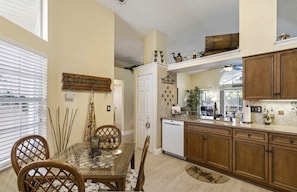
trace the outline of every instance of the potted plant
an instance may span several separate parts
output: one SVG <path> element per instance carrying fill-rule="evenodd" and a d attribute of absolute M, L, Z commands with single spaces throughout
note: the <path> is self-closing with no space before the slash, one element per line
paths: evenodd
<path fill-rule="evenodd" d="M 200 90 L 196 85 L 194 89 L 192 89 L 186 90 L 187 98 L 186 103 L 187 101 L 187 106 L 190 110 L 190 114 L 193 115 L 197 114 L 197 108 L 200 103 Z"/>
<path fill-rule="evenodd" d="M 265 126 L 266 125 L 270 125 L 272 122 L 274 118 L 274 115 L 270 114 L 268 110 L 264 113 L 263 114 L 263 118 Z"/>

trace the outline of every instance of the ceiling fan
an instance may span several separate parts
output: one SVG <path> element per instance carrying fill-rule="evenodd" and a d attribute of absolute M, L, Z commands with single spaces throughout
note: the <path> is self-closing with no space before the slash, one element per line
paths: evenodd
<path fill-rule="evenodd" d="M 122 5 L 125 4 L 127 0 L 115 0 Z"/>
<path fill-rule="evenodd" d="M 235 65 L 229 64 L 231 65 L 225 65 L 220 72 L 229 72 L 233 70 L 234 71 L 242 71 L 242 65 Z"/>

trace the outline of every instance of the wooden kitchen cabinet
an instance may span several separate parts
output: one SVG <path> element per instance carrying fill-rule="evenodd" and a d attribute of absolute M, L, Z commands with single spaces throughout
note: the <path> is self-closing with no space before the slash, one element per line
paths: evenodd
<path fill-rule="evenodd" d="M 260 185 L 271 188 L 276 191 L 293 192 L 297 191 L 297 134 L 289 134 L 270 131 L 224 126 L 216 122 L 210 124 L 190 122 L 185 121 L 184 134 L 185 140 L 184 148 L 186 160 L 210 168 L 217 170 Z"/>
<path fill-rule="evenodd" d="M 206 150 L 205 161 L 207 164 L 217 168 L 229 171 L 232 171 L 232 138 L 227 136 L 223 136 L 212 134 L 207 134 L 206 141 Z"/>
<path fill-rule="evenodd" d="M 269 184 L 287 191 L 297 191 L 297 165 L 296 167 L 297 159 L 297 136 L 288 135 L 282 134 L 270 133 L 269 140 L 270 138 L 270 144 L 269 149 L 270 153 L 269 164 L 270 164 L 269 171 Z"/>
<path fill-rule="evenodd" d="M 296 99 L 297 97 L 297 87 L 294 85 L 297 80 L 297 76 L 295 75 L 297 72 L 297 49 L 291 49 L 287 50 L 278 52 L 270 53 L 254 56 L 243 58 L 243 89 L 244 99 Z"/>
<path fill-rule="evenodd" d="M 196 131 L 191 130 L 186 128 L 184 133 L 185 141 L 184 150 L 186 159 L 191 161 L 198 162 L 204 162 L 203 153 L 204 155 L 204 149 L 203 145 L 205 136 L 204 133 L 200 133 Z"/>
<path fill-rule="evenodd" d="M 232 169 L 232 130 L 231 128 L 212 126 L 207 126 L 190 123 L 185 123 L 185 155 L 186 159 L 190 161 L 204 164 L 224 170 L 231 171 Z"/>
<path fill-rule="evenodd" d="M 233 172 L 238 175 L 242 176 L 249 179 L 253 181 L 264 183 L 268 183 L 268 172 L 269 164 L 268 157 L 269 153 L 268 148 L 268 133 L 264 132 L 260 132 L 249 130 L 234 129 L 233 132 Z"/>

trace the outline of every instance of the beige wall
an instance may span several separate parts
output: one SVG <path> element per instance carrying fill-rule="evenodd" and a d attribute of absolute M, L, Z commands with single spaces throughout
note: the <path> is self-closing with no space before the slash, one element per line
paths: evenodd
<path fill-rule="evenodd" d="M 178 90 L 178 106 L 182 107 L 185 106 L 186 106 L 186 102 L 184 101 L 186 90 L 191 89 L 191 75 L 183 73 L 178 73 L 177 75 L 177 79 L 176 83 Z"/>
<path fill-rule="evenodd" d="M 166 54 L 166 35 L 157 30 L 154 30 L 154 31 L 147 35 L 144 39 L 144 64 L 147 64 L 152 63 L 153 55 L 154 50 L 163 51 L 164 54 Z M 166 55 L 165 56 L 166 58 Z"/>
<path fill-rule="evenodd" d="M 83 141 L 85 129 L 87 123 L 88 103 L 91 92 L 87 91 L 75 92 L 74 101 L 65 101 L 65 91 L 61 91 L 61 78 L 63 72 L 103 77 L 111 78 L 113 81 L 114 75 L 114 13 L 92 0 L 56 0 L 51 2 L 49 13 L 50 24 L 49 39 L 54 61 L 51 64 L 55 66 L 55 77 L 49 81 L 49 95 L 55 93 L 56 97 L 49 97 L 48 106 L 53 110 L 59 106 L 63 108 L 67 107 L 79 109 L 73 129 L 73 133 L 70 139 L 70 144 Z M 113 123 L 113 112 L 106 112 L 106 105 L 113 105 L 113 98 L 112 93 L 99 92 L 95 92 L 94 97 L 95 109 L 97 125 L 108 124 Z"/>
<path fill-rule="evenodd" d="M 191 89 L 192 89 L 196 86 L 200 89 L 209 89 L 218 90 L 219 88 L 219 81 L 223 73 L 220 73 L 221 68 L 217 68 L 219 69 L 213 69 L 204 71 L 197 74 L 192 75 L 191 78 L 191 85 L 192 85 Z"/>
<path fill-rule="evenodd" d="M 239 12 L 240 18 L 239 17 L 240 24 L 239 28 L 240 36 L 240 55 L 244 57 L 245 56 L 253 55 L 261 53 L 276 51 L 286 49 L 293 48 L 297 47 L 297 43 L 293 43 L 288 45 L 274 45 L 277 38 L 277 0 L 240 0 L 240 8 Z"/>
<path fill-rule="evenodd" d="M 124 82 L 124 134 L 134 131 L 134 119 L 133 121 L 134 115 L 134 79 L 132 71 L 117 67 L 115 67 L 114 74 L 114 78 L 119 80 L 123 80 Z"/>
<path fill-rule="evenodd" d="M 39 38 L 38 38 L 33 34 L 29 32 L 22 28 L 21 28 L 7 20 L 1 16 L 0 17 L 0 36 L 24 45 L 41 53 L 48 54 L 49 50 L 49 47 L 47 42 Z"/>
<path fill-rule="evenodd" d="M 0 35 L 34 49 L 48 56 L 48 106 L 54 111 L 59 105 L 63 110 L 65 107 L 78 108 L 77 118 L 76 118 L 69 144 L 83 141 L 83 137 L 85 131 L 88 103 L 90 92 L 75 92 L 74 100 L 70 102 L 65 100 L 65 91 L 61 91 L 61 80 L 63 72 L 104 77 L 114 79 L 114 13 L 92 0 L 49 0 L 49 42 L 44 41 L 1 17 L 0 18 Z M 113 112 L 106 112 L 106 105 L 113 105 L 113 100 L 112 93 L 99 93 L 95 92 L 95 104 L 97 125 L 113 123 Z M 0 173 L 0 191 L 17 191 L 16 178 L 12 168 L 10 168 Z M 51 147 L 51 154 L 55 154 L 53 148 L 50 135 L 47 136 Z"/>

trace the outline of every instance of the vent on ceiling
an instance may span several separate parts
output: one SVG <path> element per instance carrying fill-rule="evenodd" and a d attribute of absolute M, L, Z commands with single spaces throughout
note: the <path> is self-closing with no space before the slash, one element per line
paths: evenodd
<path fill-rule="evenodd" d="M 127 0 L 115 0 L 122 5 L 125 4 Z"/>

